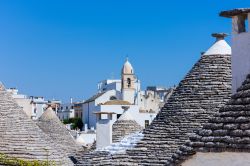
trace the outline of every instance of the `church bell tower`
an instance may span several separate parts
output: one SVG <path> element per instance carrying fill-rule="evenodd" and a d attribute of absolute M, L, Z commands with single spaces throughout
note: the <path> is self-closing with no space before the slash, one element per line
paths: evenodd
<path fill-rule="evenodd" d="M 124 101 L 127 101 L 131 103 L 131 104 L 135 104 L 135 89 L 136 91 L 135 84 L 136 79 L 133 68 L 129 61 L 127 59 L 123 66 L 121 75 L 122 87 L 122 97 Z"/>

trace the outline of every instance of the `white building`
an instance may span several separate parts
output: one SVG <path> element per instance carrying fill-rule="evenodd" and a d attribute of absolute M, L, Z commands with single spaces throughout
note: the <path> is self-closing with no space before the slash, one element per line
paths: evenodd
<path fill-rule="evenodd" d="M 221 16 L 231 18 L 232 20 L 232 80 L 232 90 L 233 94 L 235 93 L 237 88 L 239 88 L 249 72 L 250 72 L 250 63 L 246 63 L 246 62 L 250 62 L 250 54 L 249 56 L 250 48 L 250 33 L 248 28 L 250 27 L 250 20 L 249 22 L 250 14 L 250 9 L 246 9 L 242 8 L 244 9 L 237 9 L 230 11 L 226 11 L 221 13 Z"/>
<path fill-rule="evenodd" d="M 14 88 L 10 88 L 5 90 L 13 95 L 12 96 L 19 106 L 23 108 L 24 112 L 29 116 L 27 117 L 30 117 L 31 119 L 33 111 L 32 110 L 31 100 L 27 95 L 19 94 L 18 93 L 18 89 Z"/>
<path fill-rule="evenodd" d="M 121 80 L 115 80 L 107 79 L 109 80 L 104 80 L 98 83 L 98 92 L 100 93 L 106 91 L 113 90 L 120 91 L 121 89 Z"/>
<path fill-rule="evenodd" d="M 45 101 L 43 97 L 38 97 L 30 96 L 30 97 L 26 95 L 20 94 L 18 94 L 18 90 L 15 88 L 10 88 L 6 90 L 8 91 L 7 92 L 11 93 L 13 98 L 17 102 L 20 107 L 22 107 L 25 112 L 30 118 L 35 120 L 39 118 L 43 113 L 47 106 L 48 101 Z"/>
<path fill-rule="evenodd" d="M 138 80 L 135 74 L 132 66 L 127 59 L 122 68 L 121 76 L 121 80 L 107 80 L 101 81 L 98 85 L 98 93 L 84 102 L 83 105 L 83 115 L 82 119 L 84 124 L 87 124 L 88 128 L 96 128 L 96 115 L 93 113 L 100 112 L 111 112 L 115 113 L 113 119 L 118 119 L 123 113 L 125 108 L 127 108 L 129 113 L 136 119 L 137 123 L 144 127 L 150 124 L 160 109 L 160 104 L 162 101 L 162 96 L 159 96 L 160 93 L 155 90 L 151 90 L 149 89 L 145 91 L 141 91 L 141 87 L 140 80 Z"/>
<path fill-rule="evenodd" d="M 115 99 L 115 100 L 121 95 L 119 91 L 113 90 L 108 90 L 110 91 L 106 91 L 99 93 L 98 93 L 84 102 L 82 108 L 83 106 L 83 114 L 82 119 L 84 124 L 88 124 L 87 125 L 89 129 L 94 127 L 95 129 L 96 125 L 96 117 L 94 113 L 99 105 L 103 104 L 108 101 L 111 100 Z"/>
<path fill-rule="evenodd" d="M 70 103 L 64 103 L 60 105 L 60 107 L 57 112 L 57 115 L 60 120 L 66 120 L 72 118 L 76 117 L 75 116 L 74 104 L 72 102 Z"/>
<path fill-rule="evenodd" d="M 43 114 L 47 107 L 48 101 L 44 101 L 46 100 L 42 97 L 40 97 L 30 96 L 29 98 L 31 99 L 32 111 L 32 116 L 31 118 L 35 120 L 37 119 Z"/>

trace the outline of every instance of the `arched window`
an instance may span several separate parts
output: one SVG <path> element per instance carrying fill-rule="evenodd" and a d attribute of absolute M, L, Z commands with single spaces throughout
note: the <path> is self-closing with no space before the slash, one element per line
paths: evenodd
<path fill-rule="evenodd" d="M 131 87 L 131 79 L 129 78 L 127 78 L 127 83 L 128 87 Z"/>

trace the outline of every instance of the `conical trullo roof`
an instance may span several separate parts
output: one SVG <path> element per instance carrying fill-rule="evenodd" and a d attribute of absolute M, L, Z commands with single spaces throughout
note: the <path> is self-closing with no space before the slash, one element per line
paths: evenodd
<path fill-rule="evenodd" d="M 134 119 L 128 111 L 125 111 L 118 120 L 114 123 L 112 127 L 113 131 L 112 136 L 113 143 L 118 142 L 124 138 L 124 137 L 134 133 L 142 130 L 142 128 Z"/>
<path fill-rule="evenodd" d="M 59 119 L 55 113 L 51 108 L 48 108 L 42 115 L 39 119 L 37 123 L 37 124 L 40 128 L 45 133 L 59 146 L 64 150 L 67 154 L 72 155 L 78 150 L 80 150 L 80 147 L 78 146 L 68 130 L 66 128 Z"/>
<path fill-rule="evenodd" d="M 59 164 L 64 165 L 71 165 L 73 164 L 68 157 L 61 148 L 58 148 L 51 138 L 50 138 L 30 119 L 28 117 L 24 112 L 21 107 L 20 108 L 9 93 L 5 91 L 4 86 L 0 83 L 0 143 L 0 152 L 10 157 L 14 157 L 26 160 L 43 160 L 47 161 L 47 159 L 55 161 Z"/>
<path fill-rule="evenodd" d="M 196 152 L 243 152 L 249 152 L 250 148 L 250 86 L 250 75 L 248 75 L 246 79 L 242 85 L 232 97 L 230 101 L 224 106 L 220 109 L 218 114 L 214 115 L 209 121 L 208 123 L 204 124 L 203 128 L 196 133 L 190 137 L 191 142 L 187 142 L 186 145 L 182 146 L 175 155 L 172 156 L 171 162 L 178 163 L 188 158 Z"/>
<path fill-rule="evenodd" d="M 213 115 L 230 99 L 231 93 L 231 82 L 232 78 L 231 71 L 231 55 L 227 53 L 222 55 L 220 52 L 214 52 L 214 54 L 205 55 L 203 54 L 199 60 L 176 88 L 168 101 L 157 116 L 153 121 L 150 126 L 143 131 L 144 137 L 132 150 L 127 150 L 125 154 L 106 155 L 106 158 L 102 153 L 97 154 L 93 153 L 91 156 L 84 155 L 82 163 L 96 165 L 100 164 L 105 165 L 127 165 L 131 164 L 144 165 L 166 165 L 168 160 L 172 156 L 175 151 L 189 139 L 189 134 L 198 129 Z M 98 162 L 98 154 L 102 158 L 102 163 Z M 89 158 L 94 156 L 94 159 Z"/>

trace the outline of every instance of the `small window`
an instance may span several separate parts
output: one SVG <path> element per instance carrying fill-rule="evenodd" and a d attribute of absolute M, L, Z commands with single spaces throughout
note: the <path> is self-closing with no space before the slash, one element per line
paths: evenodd
<path fill-rule="evenodd" d="M 149 120 L 145 120 L 145 127 L 146 129 L 149 125 Z"/>
<path fill-rule="evenodd" d="M 61 107 L 61 110 L 63 110 L 63 107 Z"/>
<path fill-rule="evenodd" d="M 36 107 L 35 109 L 34 107 L 34 113 L 38 112 L 37 111 Z"/>
<path fill-rule="evenodd" d="M 111 95 L 110 100 L 117 100 L 117 97 L 116 96 L 112 96 Z"/>
<path fill-rule="evenodd" d="M 71 109 L 73 109 L 73 106 L 71 106 Z"/>
<path fill-rule="evenodd" d="M 68 106 L 66 106 L 66 111 L 68 108 Z"/>
<path fill-rule="evenodd" d="M 128 87 L 131 87 L 131 79 L 129 78 L 127 78 L 127 83 Z"/>

